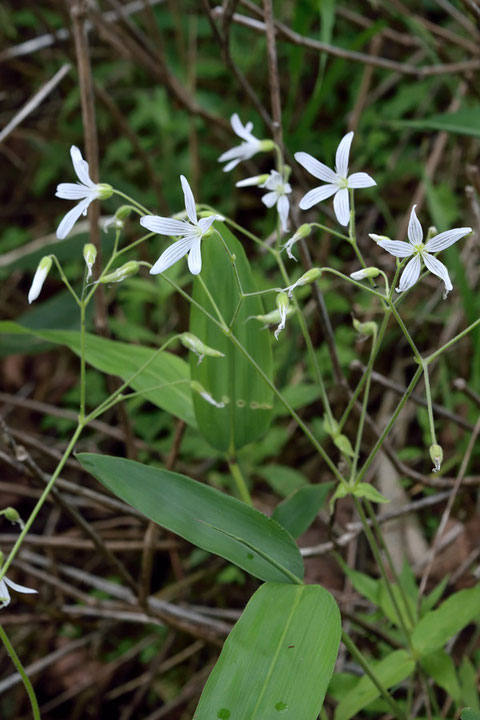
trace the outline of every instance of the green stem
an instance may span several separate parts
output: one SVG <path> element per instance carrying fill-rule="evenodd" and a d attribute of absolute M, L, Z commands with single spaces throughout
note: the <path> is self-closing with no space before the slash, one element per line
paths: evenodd
<path fill-rule="evenodd" d="M 480 324 L 480 317 L 457 335 L 440 348 L 425 359 L 425 363 L 429 364 L 435 359 L 442 353 L 465 336 Z"/>
<path fill-rule="evenodd" d="M 219 323 L 223 330 L 228 330 L 228 328 L 222 314 L 218 307 L 218 306 L 207 287 L 201 275 L 197 275 L 198 279 L 214 310 L 217 316 Z"/>
<path fill-rule="evenodd" d="M 424 363 L 422 357 L 408 331 L 404 323 L 393 302 L 389 301 L 389 306 L 401 329 L 404 335 L 411 347 L 415 357 L 418 363 L 420 364 Z"/>
<path fill-rule="evenodd" d="M 86 379 L 86 316 L 86 306 L 85 301 L 82 300 L 80 307 L 80 412 L 79 416 L 80 422 L 83 422 L 85 417 Z"/>
<path fill-rule="evenodd" d="M 330 273 L 346 281 L 360 289 L 369 293 L 379 298 L 380 300 L 385 301 L 385 295 L 382 293 L 366 285 L 361 283 L 346 275 L 332 268 L 322 267 L 320 269 L 322 273 Z"/>
<path fill-rule="evenodd" d="M 416 371 L 410 383 L 386 426 L 385 427 L 357 476 L 357 484 L 362 480 L 382 445 L 386 436 L 387 436 L 400 413 L 414 389 L 422 373 L 423 369 L 420 365 Z"/>
<path fill-rule="evenodd" d="M 80 300 L 77 294 L 73 289 L 67 278 L 59 261 L 57 257 L 53 254 L 49 255 L 54 261 L 62 280 L 73 297 L 76 303 L 80 306 Z"/>
<path fill-rule="evenodd" d="M 411 650 L 410 635 L 396 598 L 391 588 L 390 582 L 385 570 L 383 560 L 379 551 L 377 543 L 371 529 L 363 510 L 362 505 L 357 497 L 353 495 L 353 500 L 369 544 L 376 561 L 388 595 L 398 618 L 398 622 L 405 636 L 405 639 Z"/>
<path fill-rule="evenodd" d="M 31 704 L 34 720 L 41 720 L 39 705 L 32 685 L 14 648 L 4 630 L 0 624 L 0 638 L 17 671 L 21 677 L 26 691 L 28 695 Z"/>
<path fill-rule="evenodd" d="M 353 460 L 351 468 L 350 483 L 353 487 L 355 480 L 355 475 L 360 453 L 361 443 L 367 410 L 371 381 L 371 373 L 376 353 L 377 337 L 377 331 L 375 330 L 369 359 L 365 373 L 366 378 L 364 395 L 359 419 Z"/>
<path fill-rule="evenodd" d="M 150 211 L 135 200 L 124 193 L 118 190 L 114 189 L 113 192 L 116 195 L 122 198 L 127 200 L 130 203 L 138 208 L 142 211 L 143 215 L 148 215 L 152 214 Z"/>
<path fill-rule="evenodd" d="M 431 444 L 436 446 L 437 442 L 436 437 L 434 420 L 433 413 L 431 392 L 429 376 L 428 362 L 422 360 L 422 366 L 424 374 L 425 384 L 426 400 L 427 404 L 428 416 L 431 438 Z"/>
<path fill-rule="evenodd" d="M 383 686 L 370 664 L 346 633 L 342 630 L 342 640 L 352 657 L 358 662 L 390 707 L 397 720 L 407 720 L 401 708 L 388 692 Z"/>
<path fill-rule="evenodd" d="M 235 481 L 240 498 L 248 505 L 253 506 L 253 504 L 250 493 L 242 473 L 238 464 L 234 458 L 228 457 L 228 462 L 230 471 Z"/>
<path fill-rule="evenodd" d="M 84 426 L 80 421 L 62 457 L 49 481 L 43 491 L 17 539 L 5 562 L 0 570 L 0 580 L 3 578 L 9 568 L 11 563 L 19 550 L 24 538 L 28 532 L 49 494 L 55 482 L 63 468 L 67 460 L 72 452 Z"/>
<path fill-rule="evenodd" d="M 332 235 L 344 240 L 348 241 L 350 240 L 349 236 L 345 235 L 326 226 L 320 223 L 314 222 L 313 222 L 309 224 L 313 227 L 317 227 L 327 232 Z"/>

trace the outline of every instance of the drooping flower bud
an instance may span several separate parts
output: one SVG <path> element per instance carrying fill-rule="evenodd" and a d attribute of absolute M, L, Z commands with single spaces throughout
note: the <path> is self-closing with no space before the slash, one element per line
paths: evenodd
<path fill-rule="evenodd" d="M 260 141 L 260 145 L 259 150 L 265 152 L 272 151 L 275 147 L 275 143 L 270 139 L 265 139 Z"/>
<path fill-rule="evenodd" d="M 261 174 L 263 175 L 252 176 L 243 180 L 237 182 L 236 187 L 260 186 L 262 186 L 268 179 L 270 177 L 269 174 Z"/>
<path fill-rule="evenodd" d="M 275 339 L 278 340 L 278 336 L 285 327 L 289 305 L 289 300 L 288 295 L 284 292 L 282 292 L 277 295 L 276 300 L 277 309 L 280 315 L 280 322 L 277 327 L 274 333 Z"/>
<path fill-rule="evenodd" d="M 349 274 L 351 278 L 358 281 L 369 278 L 373 278 L 377 277 L 380 273 L 379 269 L 375 267 L 367 267 Z"/>
<path fill-rule="evenodd" d="M 313 283 L 321 276 L 322 272 L 319 268 L 312 268 L 305 273 L 293 284 L 288 288 L 288 297 L 292 299 L 293 290 L 298 287 Z"/>
<path fill-rule="evenodd" d="M 313 225 L 305 223 L 299 227 L 291 238 L 283 245 L 283 249 L 285 249 L 289 258 L 296 261 L 296 259 L 292 253 L 291 249 L 296 242 L 301 239 L 307 237 L 311 233 Z"/>
<path fill-rule="evenodd" d="M 50 256 L 46 256 L 41 259 L 34 276 L 31 287 L 28 294 L 28 302 L 31 303 L 38 298 L 46 278 L 52 265 L 52 259 Z"/>
<path fill-rule="evenodd" d="M 432 461 L 434 465 L 433 472 L 437 472 L 440 470 L 443 459 L 443 450 L 441 446 L 437 444 L 432 444 L 429 449 L 430 456 Z"/>
<path fill-rule="evenodd" d="M 438 231 L 436 227 L 434 226 L 430 226 L 427 231 L 427 233 L 425 243 L 427 243 L 431 238 L 435 237 L 438 233 Z"/>
<path fill-rule="evenodd" d="M 140 266 L 139 262 L 133 261 L 129 261 L 116 270 L 102 277 L 102 278 L 98 281 L 105 284 L 110 283 L 116 283 L 120 282 L 124 280 L 128 277 L 132 276 L 137 273 Z"/>
<path fill-rule="evenodd" d="M 217 402 L 199 382 L 194 380 L 190 382 L 190 386 L 192 390 L 198 394 L 207 402 L 215 407 L 220 408 L 220 409 L 225 407 L 225 402 Z"/>
<path fill-rule="evenodd" d="M 9 522 L 13 523 L 17 523 L 23 530 L 24 523 L 16 509 L 12 507 L 7 507 L 2 513 Z"/>
<path fill-rule="evenodd" d="M 200 339 L 190 332 L 183 332 L 179 338 L 182 344 L 188 349 L 195 353 L 198 357 L 198 365 L 205 356 L 216 357 L 225 357 L 224 353 L 223 353 L 204 344 Z"/>
<path fill-rule="evenodd" d="M 354 318 L 353 321 L 353 325 L 355 329 L 359 334 L 363 335 L 368 336 L 376 334 L 377 330 L 377 325 L 374 321 L 370 321 L 363 323 Z"/>
<path fill-rule="evenodd" d="M 96 259 L 97 253 L 96 247 L 92 243 L 88 243 L 84 245 L 83 251 L 83 255 L 85 262 L 87 266 L 87 279 L 88 281 L 92 274 L 92 269 Z"/>
<path fill-rule="evenodd" d="M 113 188 L 111 185 L 104 183 L 100 183 L 96 185 L 97 197 L 102 200 L 107 199 L 111 197 L 113 193 Z"/>

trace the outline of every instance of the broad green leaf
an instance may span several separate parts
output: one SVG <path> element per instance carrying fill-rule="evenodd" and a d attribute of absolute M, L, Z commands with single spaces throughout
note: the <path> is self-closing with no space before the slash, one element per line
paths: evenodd
<path fill-rule="evenodd" d="M 288 497 L 292 493 L 309 483 L 303 474 L 296 470 L 287 466 L 272 463 L 256 469 L 255 472 L 266 480 L 275 492 L 284 497 Z"/>
<path fill-rule="evenodd" d="M 339 611 L 333 598 L 323 587 L 313 585 L 301 586 L 269 583 L 260 587 L 252 597 L 227 639 L 217 663 L 208 680 L 194 715 L 195 720 L 277 720 L 281 718 L 296 720 L 316 720 L 332 674 L 338 650 L 341 630 Z"/>
<path fill-rule="evenodd" d="M 145 399 L 181 419 L 191 426 L 196 426 L 189 384 L 189 368 L 185 361 L 169 352 L 162 352 L 155 357 L 147 368 L 131 382 L 131 387 L 137 391 L 145 391 Z M 156 351 L 150 348 L 111 340 L 87 333 L 86 340 L 86 359 L 88 364 L 105 373 L 120 376 L 125 382 L 150 359 Z M 80 332 L 60 330 L 43 330 L 26 328 L 12 322 L 0 322 L 0 333 L 31 335 L 55 343 L 66 345 L 76 354 L 80 356 Z"/>
<path fill-rule="evenodd" d="M 464 708 L 461 713 L 461 720 L 480 720 L 480 712 L 478 709 L 470 708 Z"/>
<path fill-rule="evenodd" d="M 419 621 L 412 634 L 412 644 L 417 653 L 422 657 L 441 647 L 453 636 L 480 615 L 480 582 L 474 588 L 460 591 L 451 596 L 437 609 L 428 613 Z"/>
<path fill-rule="evenodd" d="M 477 687 L 477 672 L 471 661 L 466 657 L 464 657 L 458 673 L 461 687 L 462 702 L 478 711 L 480 708 L 480 702 L 479 693 Z M 480 712 L 479 716 L 478 720 L 480 720 Z"/>
<path fill-rule="evenodd" d="M 415 120 L 404 120 L 393 123 L 400 126 L 412 128 L 424 131 L 426 130 L 445 131 L 451 133 L 480 137 L 480 105 L 468 108 L 464 108 L 454 113 L 443 113 Z"/>
<path fill-rule="evenodd" d="M 220 555 L 260 579 L 287 583 L 303 577 L 303 562 L 298 549 L 292 538 L 280 525 L 257 510 L 219 491 L 185 476 L 125 459 L 81 452 L 77 457 L 85 469 L 93 475 L 113 493 L 157 523 L 205 550 Z"/>
<path fill-rule="evenodd" d="M 297 490 L 289 497 L 277 505 L 272 515 L 273 519 L 280 523 L 294 538 L 298 537 L 310 527 L 318 512 L 325 502 L 328 494 L 334 483 L 321 483 L 323 484 L 309 485 L 305 486 Z"/>
<path fill-rule="evenodd" d="M 350 487 L 344 484 L 340 484 L 338 485 L 334 494 L 330 500 L 330 506 L 332 509 L 336 500 L 341 499 L 349 495 L 353 495 L 357 497 L 363 497 L 375 503 L 386 503 L 391 502 L 381 494 L 375 487 L 368 483 L 360 483 L 355 486 Z"/>
<path fill-rule="evenodd" d="M 190 317 L 190 331 L 208 345 L 224 353 L 226 357 L 220 360 L 207 357 L 198 365 L 196 356 L 191 357 L 191 378 L 198 381 L 217 402 L 222 401 L 226 407 L 220 408 L 212 406 L 195 394 L 193 402 L 198 428 L 210 444 L 218 450 L 234 452 L 247 444 L 258 440 L 265 432 L 271 422 L 273 403 L 272 392 L 255 368 L 219 327 L 207 318 L 196 305 L 192 305 Z M 201 281 L 197 278 L 194 283 L 193 297 L 196 302 L 215 316 L 211 301 L 201 282 L 204 282 L 227 324 L 233 319 L 239 300 L 239 294 L 231 261 L 218 235 L 213 235 L 202 244 L 202 266 Z M 249 318 L 264 312 L 259 295 L 245 298 L 231 332 L 268 377 L 272 377 L 272 355 L 270 334 L 257 323 Z M 243 247 L 225 225 L 217 222 L 214 226 L 221 234 L 231 253 L 235 255 L 237 268 L 244 292 L 255 292 L 251 270 Z"/>
<path fill-rule="evenodd" d="M 383 579 L 380 583 L 380 589 L 378 599 L 378 603 L 385 614 L 397 627 L 402 627 L 398 617 L 397 611 L 391 598 L 390 593 L 392 594 L 403 620 L 404 625 L 411 630 L 413 627 L 414 620 L 416 613 L 415 601 L 405 594 L 405 597 L 408 607 L 405 607 L 404 595 L 399 587 L 396 583 L 389 583 L 389 588 L 388 590 Z"/>
<path fill-rule="evenodd" d="M 371 663 L 374 672 L 383 687 L 387 689 L 401 682 L 414 671 L 415 663 L 405 650 L 396 650 L 381 661 Z M 335 711 L 335 720 L 348 720 L 355 715 L 381 694 L 367 675 L 364 675 L 346 697 L 341 700 Z"/>
<path fill-rule="evenodd" d="M 421 662 L 421 666 L 437 685 L 446 691 L 457 704 L 460 702 L 461 692 L 457 677 L 454 663 L 451 657 L 445 650 L 438 648 L 436 651 L 422 658 Z"/>

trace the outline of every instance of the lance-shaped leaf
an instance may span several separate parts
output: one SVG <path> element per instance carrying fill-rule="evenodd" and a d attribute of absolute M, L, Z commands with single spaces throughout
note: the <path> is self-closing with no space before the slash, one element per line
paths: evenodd
<path fill-rule="evenodd" d="M 210 444 L 218 450 L 234 452 L 247 444 L 258 440 L 265 432 L 271 421 L 273 398 L 272 392 L 250 362 L 219 328 L 206 317 L 198 307 L 192 305 L 190 319 L 190 331 L 208 345 L 226 354 L 220 361 L 215 358 L 205 357 L 199 365 L 196 357 L 192 355 L 190 368 L 192 379 L 197 380 L 216 401 L 225 403 L 223 408 L 214 407 L 196 395 L 193 400 L 198 428 Z M 201 278 L 227 323 L 233 319 L 240 298 L 231 261 L 219 237 L 213 235 L 204 240 L 202 248 L 203 261 Z M 264 312 L 259 296 L 251 296 L 244 300 L 236 319 L 232 332 L 248 353 L 271 380 L 273 372 L 270 334 L 250 318 Z M 236 266 L 244 292 L 255 292 L 251 270 L 242 245 L 223 223 L 216 222 L 215 227 L 221 234 L 230 252 L 235 255 Z M 193 297 L 195 301 L 214 316 L 212 304 L 199 279 L 195 279 Z"/>
<path fill-rule="evenodd" d="M 218 661 L 207 682 L 194 716 L 195 720 L 223 719 L 232 720 L 317 720 L 332 673 L 339 646 L 341 629 L 339 610 L 333 598 L 324 588 L 315 585 L 301 586 L 267 583 L 256 591 L 226 641 Z"/>
<path fill-rule="evenodd" d="M 303 576 L 303 562 L 299 551 L 293 539 L 280 525 L 257 510 L 215 489 L 180 474 L 125 459 L 81 452 L 77 457 L 86 470 L 96 477 L 101 483 L 117 496 L 152 520 L 201 548 L 223 557 L 260 579 L 286 583 L 300 582 Z"/>

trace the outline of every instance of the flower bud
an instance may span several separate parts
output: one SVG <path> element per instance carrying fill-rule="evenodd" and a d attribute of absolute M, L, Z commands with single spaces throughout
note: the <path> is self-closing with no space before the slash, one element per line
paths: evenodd
<path fill-rule="evenodd" d="M 440 468 L 443 461 L 443 450 L 441 446 L 437 444 L 432 444 L 429 449 L 430 457 L 434 465 L 432 472 L 439 472 Z"/>
<path fill-rule="evenodd" d="M 207 402 L 215 407 L 220 408 L 225 408 L 225 402 L 218 402 L 214 400 L 214 399 L 199 382 L 194 380 L 190 382 L 190 386 L 192 390 L 201 396 Z"/>
<path fill-rule="evenodd" d="M 280 321 L 274 333 L 275 339 L 278 340 L 278 336 L 285 327 L 289 305 L 289 300 L 288 296 L 285 292 L 281 292 L 277 295 L 276 300 L 277 309 L 280 316 Z"/>
<path fill-rule="evenodd" d="M 116 270 L 102 277 L 102 278 L 98 281 L 105 284 L 110 283 L 115 283 L 120 282 L 129 277 L 137 273 L 140 266 L 138 262 L 134 261 L 129 261 L 122 266 Z"/>
<path fill-rule="evenodd" d="M 131 214 L 132 210 L 133 209 L 131 205 L 122 205 L 116 210 L 115 215 L 115 216 L 118 220 L 123 221 L 127 219 Z"/>
<path fill-rule="evenodd" d="M 427 243 L 431 238 L 435 237 L 438 233 L 438 231 L 436 227 L 434 226 L 430 226 L 427 231 L 425 243 Z"/>
<path fill-rule="evenodd" d="M 24 523 L 16 509 L 12 507 L 7 507 L 2 512 L 6 519 L 12 523 L 17 523 L 23 530 Z"/>
<path fill-rule="evenodd" d="M 253 176 L 240 181 L 236 183 L 236 187 L 260 186 L 262 186 L 269 179 L 270 175 L 268 174 L 263 174 L 261 175 Z"/>
<path fill-rule="evenodd" d="M 102 200 L 107 199 L 111 197 L 113 193 L 113 188 L 111 185 L 104 183 L 100 183 L 96 185 L 97 193 L 97 197 Z"/>
<path fill-rule="evenodd" d="M 293 290 L 297 287 L 302 286 L 313 283 L 321 276 L 322 272 L 319 268 L 312 268 L 303 275 L 293 284 L 288 288 L 288 297 L 292 299 Z"/>
<path fill-rule="evenodd" d="M 373 278 L 377 277 L 380 273 L 379 269 L 375 267 L 368 267 L 354 272 L 350 274 L 350 277 L 355 280 L 361 280 L 369 278 Z"/>
<path fill-rule="evenodd" d="M 88 243 L 84 245 L 83 251 L 83 255 L 85 262 L 87 266 L 87 281 L 91 277 L 92 273 L 92 269 L 96 259 L 97 253 L 96 247 L 92 243 Z"/>
<path fill-rule="evenodd" d="M 370 233 L 369 236 L 371 239 L 378 243 L 378 242 L 385 241 L 389 241 L 392 239 L 387 236 L 374 234 L 375 233 Z"/>
<path fill-rule="evenodd" d="M 355 329 L 359 334 L 363 335 L 368 336 L 376 334 L 377 330 L 377 324 L 373 321 L 363 323 L 354 318 L 353 321 L 353 325 Z"/>
<path fill-rule="evenodd" d="M 45 280 L 52 265 L 52 260 L 50 256 L 46 256 L 41 259 L 34 276 L 31 287 L 28 294 L 28 302 L 31 303 L 38 298 Z"/>
<path fill-rule="evenodd" d="M 291 251 L 292 246 L 299 240 L 306 237 L 311 233 L 312 229 L 312 225 L 308 223 L 304 223 L 298 228 L 294 234 L 283 246 L 283 247 L 287 252 L 288 257 L 291 259 L 296 260 Z"/>
<path fill-rule="evenodd" d="M 188 349 L 198 355 L 198 363 L 200 363 L 204 356 L 217 357 L 225 357 L 224 353 L 221 352 L 206 345 L 196 336 L 189 332 L 183 332 L 179 338 L 182 344 Z"/>

